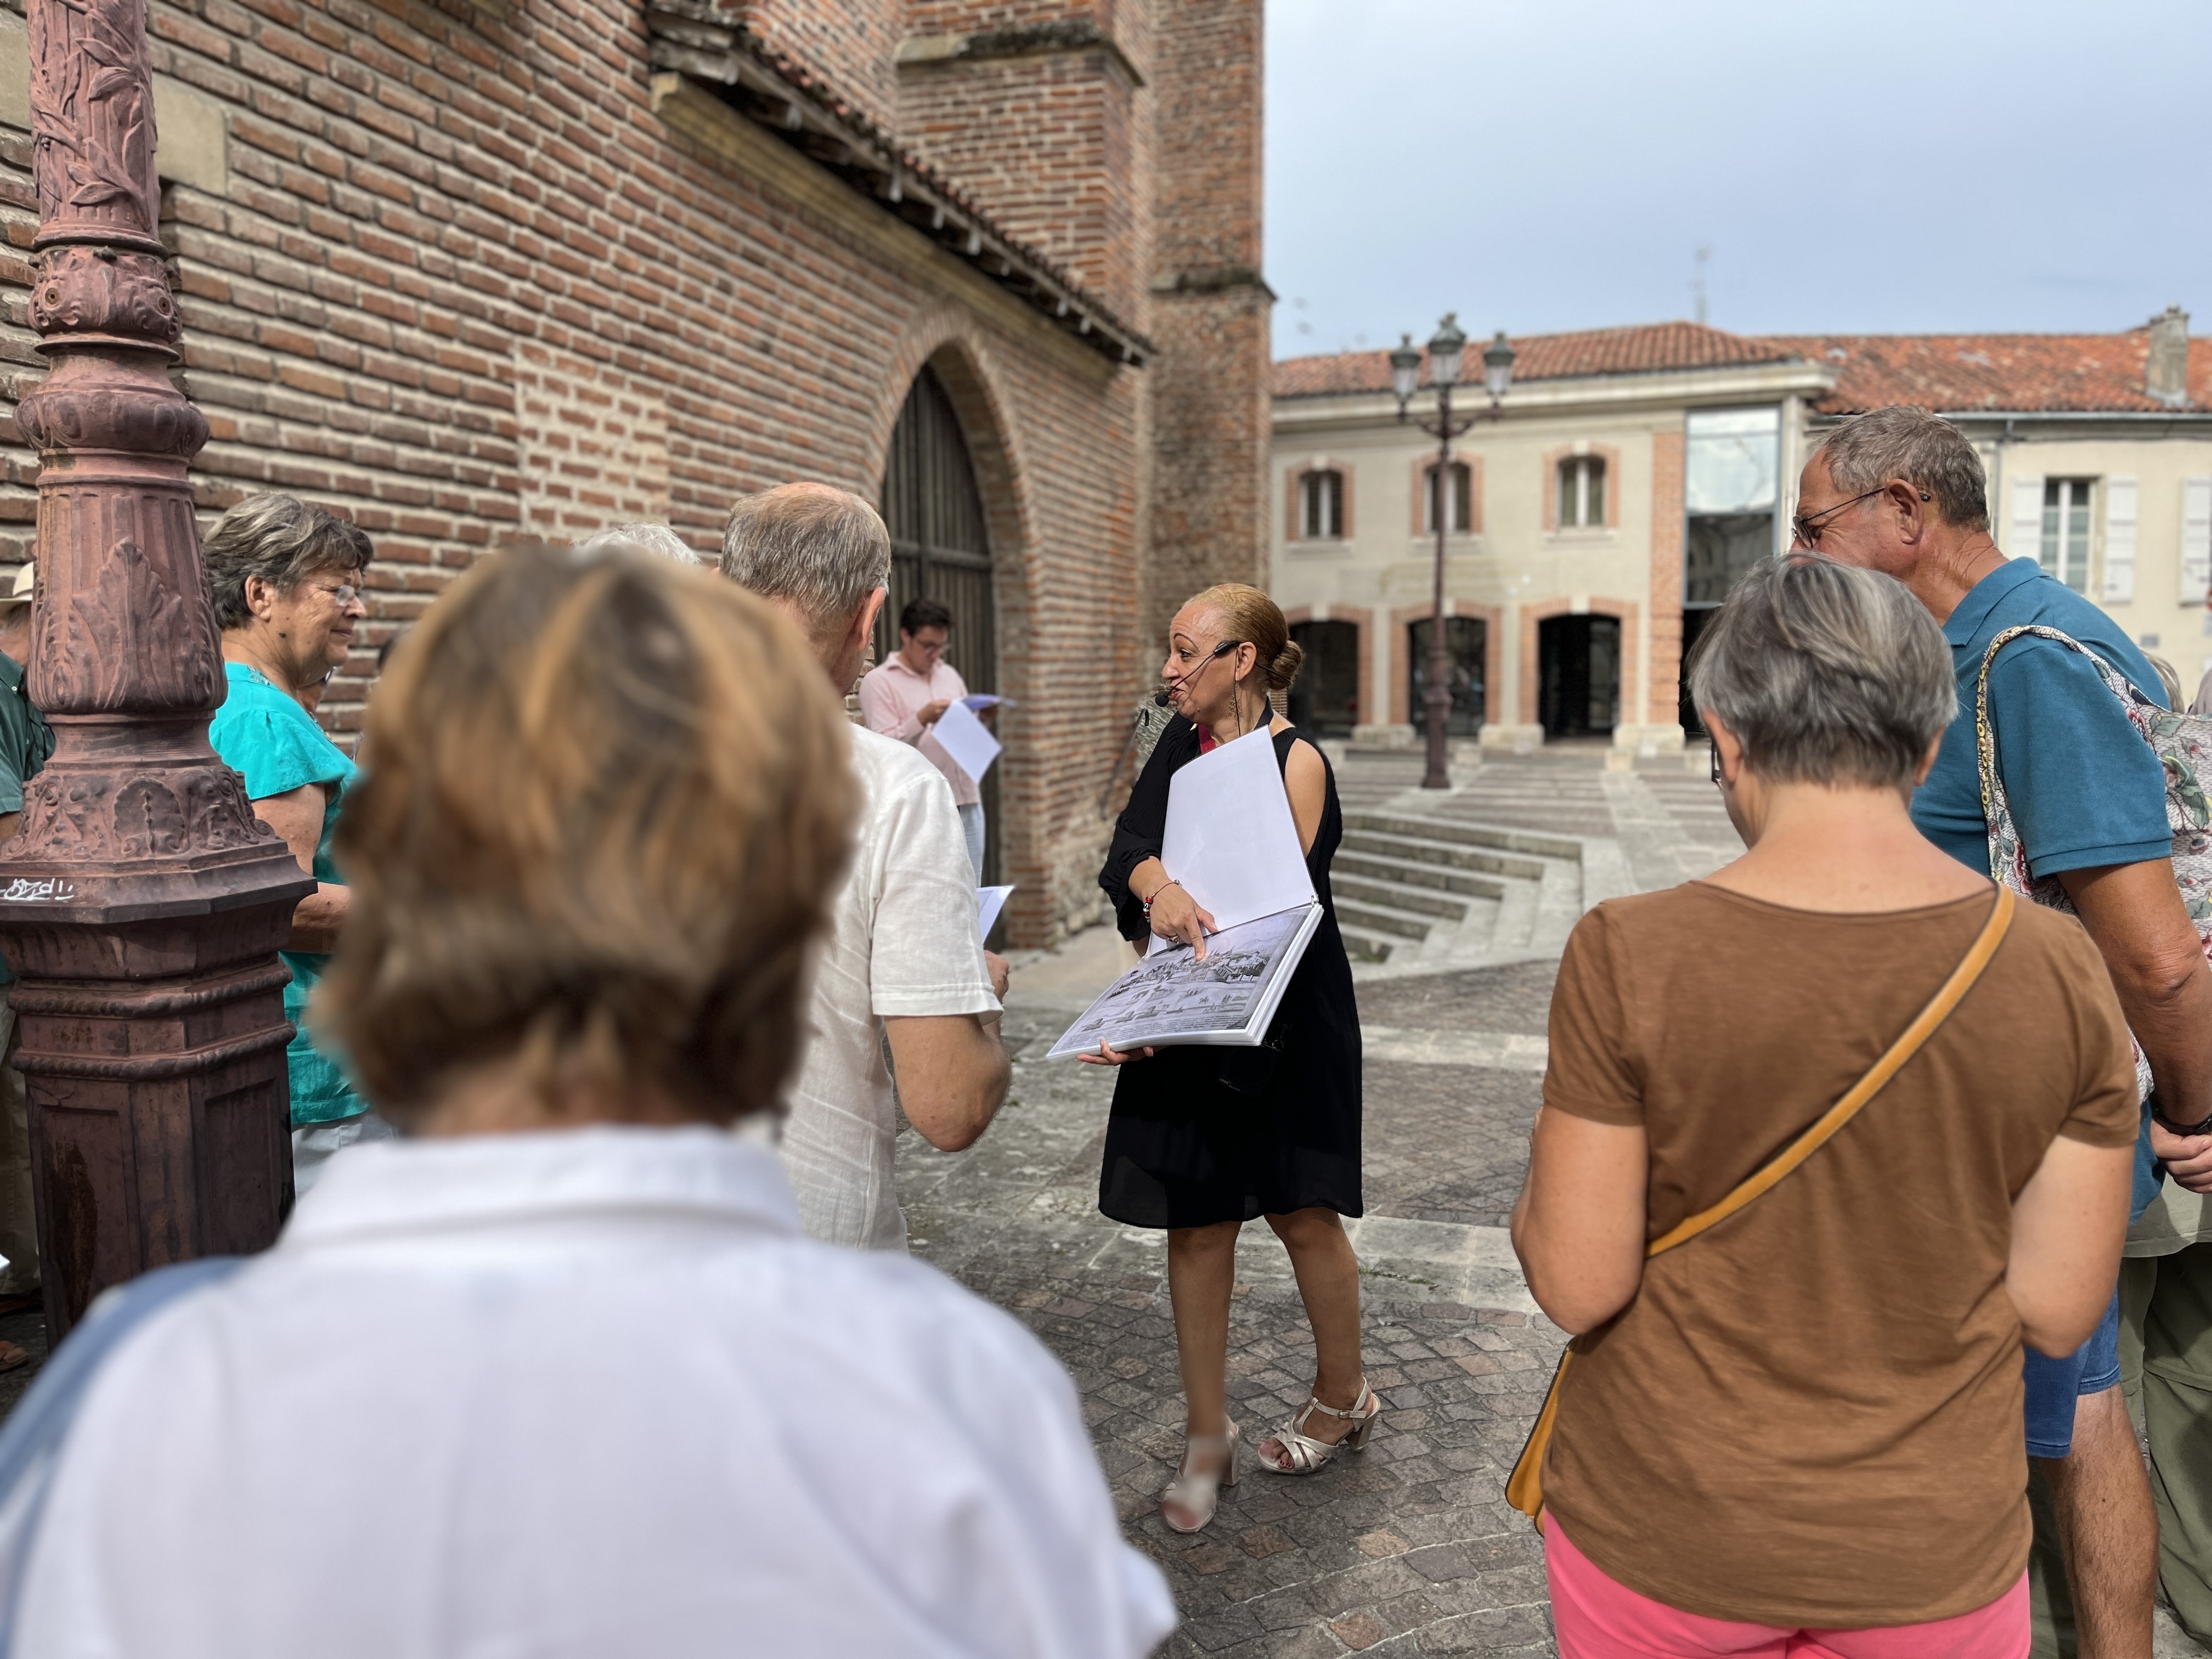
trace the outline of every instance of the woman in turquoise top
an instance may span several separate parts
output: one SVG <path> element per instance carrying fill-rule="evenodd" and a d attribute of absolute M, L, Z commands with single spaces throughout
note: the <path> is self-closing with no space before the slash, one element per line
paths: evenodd
<path fill-rule="evenodd" d="M 331 858 L 331 832 L 356 767 L 325 733 L 300 698 L 347 659 L 357 622 L 368 614 L 358 586 L 373 552 L 368 537 L 357 527 L 289 496 L 264 494 L 227 512 L 205 540 L 206 567 L 226 661 L 228 695 L 209 727 L 210 741 L 222 759 L 242 775 L 257 815 L 283 837 L 319 888 L 298 905 L 283 958 L 294 975 L 283 995 L 287 1015 L 300 1029 L 288 1050 L 296 1188 L 303 1191 L 324 1158 L 340 1146 L 386 1133 L 333 1059 L 312 1043 L 305 1029 L 305 1008 L 343 921 L 349 894 Z"/>

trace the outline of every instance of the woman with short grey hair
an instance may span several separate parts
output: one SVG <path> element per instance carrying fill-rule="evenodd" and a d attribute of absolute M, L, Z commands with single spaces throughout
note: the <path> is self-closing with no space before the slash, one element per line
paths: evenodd
<path fill-rule="evenodd" d="M 1510 1493 L 1540 1524 L 1562 1657 L 1805 1652 L 1851 1659 L 2021 1659 L 2029 1650 L 2021 1348 L 2070 1353 L 2103 1315 L 2126 1224 L 2137 1106 L 2128 1033 L 2095 949 L 2069 918 L 2014 900 L 1920 836 L 1906 810 L 1955 710 L 1950 651 L 1923 607 L 1895 581 L 1814 555 L 1790 555 L 1747 574 L 1699 642 L 1690 688 L 1714 743 L 1716 782 L 1748 851 L 1703 881 L 1600 904 L 1577 926 L 1559 968 L 1551 1016 L 1549 1069 L 1512 1236 L 1538 1304 L 1576 1339 Z"/>
<path fill-rule="evenodd" d="M 283 999 L 297 1031 L 288 1052 L 296 1190 L 310 1186 L 327 1158 L 344 1145 L 390 1134 L 334 1061 L 307 1035 L 304 1011 L 347 914 L 349 892 L 329 853 L 341 802 L 356 776 L 355 763 L 328 737 L 310 711 L 331 674 L 346 663 L 358 623 L 368 614 L 362 592 L 373 544 L 358 526 L 287 495 L 252 496 L 224 514 L 204 540 L 210 594 L 222 635 L 228 684 L 226 699 L 210 726 L 210 740 L 222 759 L 242 775 L 257 815 L 283 838 L 318 887 L 296 908 L 283 959 L 293 973 Z"/>

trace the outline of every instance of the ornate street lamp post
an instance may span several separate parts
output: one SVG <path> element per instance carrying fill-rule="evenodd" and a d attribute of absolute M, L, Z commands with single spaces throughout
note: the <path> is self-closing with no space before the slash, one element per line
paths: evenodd
<path fill-rule="evenodd" d="M 1451 501 L 1449 496 L 1452 441 L 1475 425 L 1480 413 L 1455 422 L 1451 404 L 1452 388 L 1458 381 L 1467 337 L 1455 324 L 1455 313 L 1447 313 L 1426 349 L 1431 383 L 1437 393 L 1438 410 L 1436 421 L 1420 420 L 1416 424 L 1439 441 L 1438 458 L 1430 490 L 1430 504 L 1435 531 L 1431 631 L 1424 702 L 1426 723 L 1426 766 L 1422 788 L 1449 788 L 1446 731 L 1450 699 L 1449 655 L 1445 635 L 1445 564 Z M 1423 355 L 1407 334 L 1390 356 L 1394 392 L 1398 400 L 1400 422 L 1407 421 L 1410 403 L 1417 389 Z M 1486 386 L 1493 415 L 1509 386 L 1516 354 L 1502 329 L 1483 355 Z"/>
<path fill-rule="evenodd" d="M 19 978 L 10 994 L 20 1021 L 49 1340 L 58 1341 L 100 1290 L 158 1264 L 215 1252 L 254 1250 L 271 1243 L 292 1197 L 281 946 L 295 903 L 313 888 L 283 842 L 255 818 L 240 779 L 211 750 L 205 733 L 226 687 L 185 471 L 209 427 L 167 377 L 180 329 L 159 241 L 155 119 L 143 0 L 29 0 L 27 18 L 39 229 L 30 315 L 52 372 L 17 408 L 17 427 L 41 454 L 30 695 L 56 729 L 56 753 L 27 788 L 20 834 L 0 852 L 0 944 Z"/>

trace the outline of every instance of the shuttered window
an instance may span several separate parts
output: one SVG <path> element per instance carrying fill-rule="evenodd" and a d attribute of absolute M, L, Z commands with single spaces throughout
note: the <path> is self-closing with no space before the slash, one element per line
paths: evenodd
<path fill-rule="evenodd" d="M 2206 602 L 2208 587 L 2212 586 L 2212 477 L 2185 479 L 2184 488 L 2179 594 L 2181 603 L 2197 605 Z"/>
<path fill-rule="evenodd" d="M 2045 479 L 2039 533 L 2039 560 L 2045 570 L 2078 593 L 2087 590 L 2090 551 L 2090 504 L 2093 480 L 2076 478 Z"/>
<path fill-rule="evenodd" d="M 1465 534 L 1470 531 L 1472 520 L 1472 472 L 1466 462 L 1452 462 L 1448 474 L 1449 509 L 1447 523 L 1448 534 Z M 1433 535 L 1437 527 L 1437 466 L 1431 463 L 1425 471 L 1424 532 Z"/>
<path fill-rule="evenodd" d="M 1323 469 L 1305 472 L 1301 482 L 1302 535 L 1304 539 L 1340 539 L 1343 534 L 1343 477 L 1339 471 Z"/>
<path fill-rule="evenodd" d="M 2134 599 L 2138 490 L 2137 480 L 2131 477 L 2108 477 L 2105 485 L 2103 599 L 2109 604 L 2127 604 Z"/>

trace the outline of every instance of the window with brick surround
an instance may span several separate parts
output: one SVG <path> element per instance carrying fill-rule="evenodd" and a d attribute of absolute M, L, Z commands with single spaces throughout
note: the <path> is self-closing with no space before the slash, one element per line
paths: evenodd
<path fill-rule="evenodd" d="M 1456 461 L 1450 463 L 1446 483 L 1449 502 L 1448 534 L 1467 534 L 1471 529 L 1473 516 L 1472 474 L 1468 464 Z M 1433 535 L 1437 525 L 1437 466 L 1431 463 L 1423 472 L 1423 532 Z"/>
<path fill-rule="evenodd" d="M 1584 455 L 1567 458 L 1559 462 L 1557 471 L 1559 526 L 1564 529 L 1603 527 L 1606 522 L 1606 462 L 1602 457 Z"/>
<path fill-rule="evenodd" d="M 1340 539 L 1343 534 L 1344 477 L 1340 472 L 1333 469 L 1318 469 L 1304 473 L 1300 486 L 1301 532 L 1303 539 Z"/>
<path fill-rule="evenodd" d="M 2039 556 L 2043 568 L 2074 591 L 2083 592 L 2087 587 L 2090 551 L 2090 501 L 2094 481 L 2087 478 L 2045 478 Z"/>

